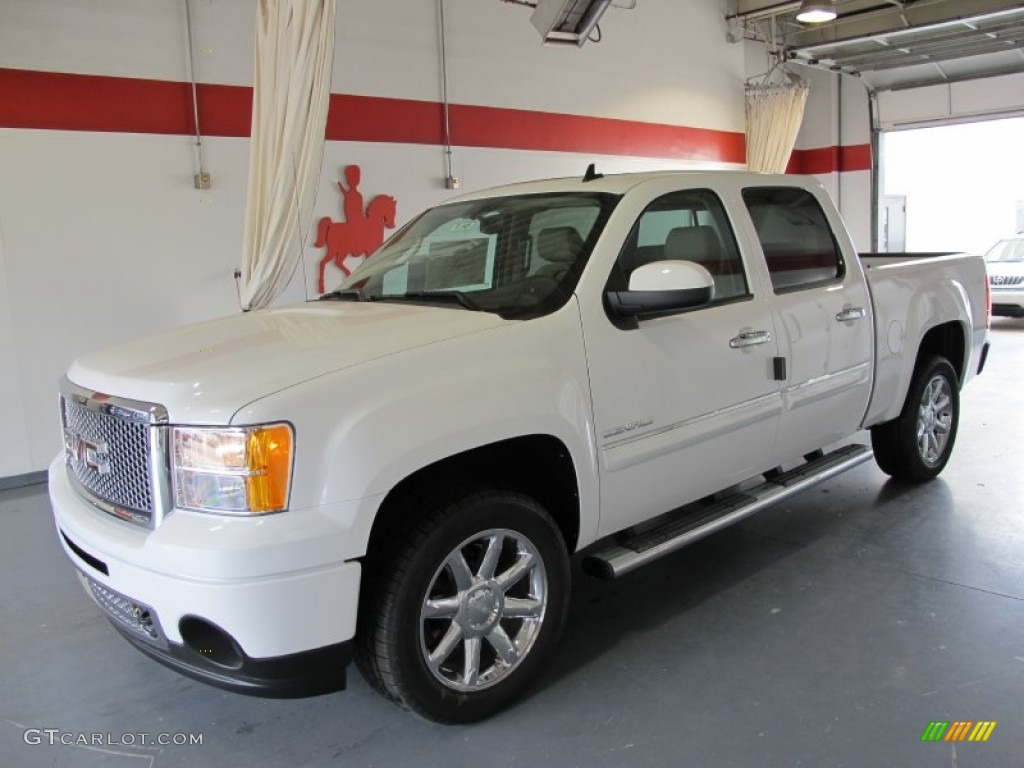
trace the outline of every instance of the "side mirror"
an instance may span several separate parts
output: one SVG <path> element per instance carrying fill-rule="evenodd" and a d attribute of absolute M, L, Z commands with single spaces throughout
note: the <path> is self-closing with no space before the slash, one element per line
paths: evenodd
<path fill-rule="evenodd" d="M 606 295 L 610 308 L 618 315 L 624 317 L 635 317 L 643 315 L 684 310 L 701 306 L 710 303 L 714 297 L 714 280 L 709 271 L 697 263 L 679 260 L 665 260 L 650 263 L 639 267 L 630 274 L 628 291 L 609 291 Z"/>

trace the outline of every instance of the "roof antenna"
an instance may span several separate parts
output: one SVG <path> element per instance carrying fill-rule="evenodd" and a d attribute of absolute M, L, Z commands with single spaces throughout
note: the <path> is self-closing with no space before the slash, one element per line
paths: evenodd
<path fill-rule="evenodd" d="M 590 163 L 583 178 L 584 183 L 603 178 L 604 175 L 596 172 L 596 168 L 595 163 Z"/>

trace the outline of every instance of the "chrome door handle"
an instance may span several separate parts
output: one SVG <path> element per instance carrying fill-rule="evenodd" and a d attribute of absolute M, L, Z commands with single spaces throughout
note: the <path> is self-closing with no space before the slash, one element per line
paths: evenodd
<path fill-rule="evenodd" d="M 842 322 L 852 321 L 862 319 L 866 314 L 865 310 L 860 307 L 848 307 L 850 308 L 845 308 L 836 314 L 836 320 Z"/>
<path fill-rule="evenodd" d="M 730 347 L 735 349 L 748 347 L 767 343 L 771 341 L 771 333 L 767 331 L 752 331 L 748 332 L 742 332 L 737 336 L 731 339 L 729 343 Z"/>

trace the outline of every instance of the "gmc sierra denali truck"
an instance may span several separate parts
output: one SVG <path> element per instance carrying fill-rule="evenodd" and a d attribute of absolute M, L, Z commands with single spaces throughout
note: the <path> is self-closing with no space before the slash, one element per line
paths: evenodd
<path fill-rule="evenodd" d="M 59 540 L 91 595 L 123 636 L 143 652 L 184 674 L 243 693 L 296 697 L 341 689 L 353 658 L 373 686 L 408 709 L 439 722 L 484 718 L 510 702 L 541 670 L 563 629 L 570 592 L 570 557 L 579 552 L 587 572 L 612 579 L 873 457 L 891 476 L 916 483 L 935 477 L 948 461 L 956 437 L 961 387 L 983 368 L 988 343 L 987 279 L 983 259 L 964 255 L 859 257 L 827 193 L 810 179 L 727 172 L 676 172 L 602 177 L 589 171 L 586 177 L 514 185 L 467 195 L 424 212 L 320 300 L 219 319 L 92 353 L 74 361 L 61 385 L 60 404 L 65 449 L 49 469 L 49 488 Z M 854 438 L 870 428 L 871 448 Z"/>

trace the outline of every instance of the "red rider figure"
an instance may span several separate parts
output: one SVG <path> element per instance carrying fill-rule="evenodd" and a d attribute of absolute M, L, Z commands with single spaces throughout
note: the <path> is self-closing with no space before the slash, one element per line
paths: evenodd
<path fill-rule="evenodd" d="M 346 222 L 352 223 L 366 218 L 362 193 L 357 189 L 361 179 L 360 167 L 356 165 L 347 165 L 344 171 L 345 179 L 350 187 L 346 190 L 340 181 L 338 185 L 343 195 L 343 210 Z"/>

